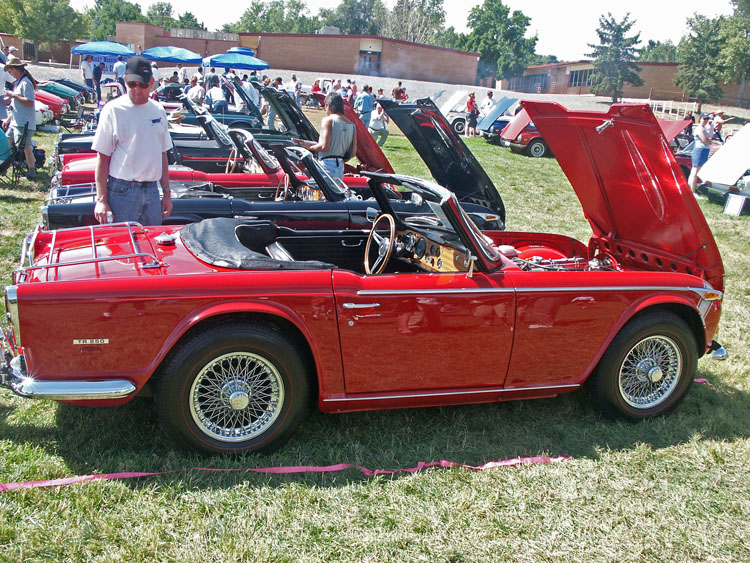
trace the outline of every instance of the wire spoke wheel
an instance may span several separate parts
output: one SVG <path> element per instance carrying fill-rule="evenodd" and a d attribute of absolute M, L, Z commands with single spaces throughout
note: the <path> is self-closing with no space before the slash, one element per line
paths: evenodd
<path fill-rule="evenodd" d="M 190 390 L 189 401 L 191 416 L 200 430 L 213 438 L 224 441 L 238 441 L 250 439 L 264 432 L 279 417 L 284 401 L 284 386 L 280 375 L 275 367 L 259 356 L 248 352 L 235 352 L 217 357 L 204 366 L 194 380 Z"/>
<path fill-rule="evenodd" d="M 671 339 L 665 336 L 654 336 L 640 340 L 626 355 L 621 366 L 618 379 L 619 389 L 623 399 L 626 403 L 635 408 L 651 408 L 657 406 L 668 397 L 679 383 L 683 359 L 678 345 Z"/>

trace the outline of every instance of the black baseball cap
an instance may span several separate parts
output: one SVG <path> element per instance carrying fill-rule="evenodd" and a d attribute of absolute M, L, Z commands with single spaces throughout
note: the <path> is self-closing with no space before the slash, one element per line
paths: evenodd
<path fill-rule="evenodd" d="M 124 79 L 126 82 L 131 81 L 140 81 L 147 84 L 149 83 L 153 76 L 150 62 L 142 56 L 133 56 L 127 61 Z"/>

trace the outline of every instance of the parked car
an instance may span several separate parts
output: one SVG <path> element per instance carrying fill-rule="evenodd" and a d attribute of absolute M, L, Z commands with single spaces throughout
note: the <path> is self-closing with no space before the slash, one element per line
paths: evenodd
<path fill-rule="evenodd" d="M 82 93 L 84 96 L 86 102 L 92 103 L 96 101 L 96 93 L 95 89 L 89 87 L 82 83 L 65 78 L 55 78 L 54 81 Z"/>
<path fill-rule="evenodd" d="M 323 412 L 449 405 L 554 396 L 588 386 L 595 404 L 607 415 L 639 420 L 672 412 L 684 398 L 693 382 L 697 361 L 712 343 L 720 318 L 724 270 L 716 244 L 696 202 L 682 193 L 671 152 L 663 150 L 661 132 L 648 106 L 613 105 L 608 112 L 566 112 L 550 103 L 524 103 L 553 150 L 581 202 L 594 234 L 587 245 L 566 235 L 510 232 L 480 233 L 452 193 L 433 183 L 398 175 L 365 173 L 378 206 L 364 247 L 341 247 L 335 255 L 321 248 L 314 233 L 291 252 L 278 236 L 295 236 L 268 221 L 222 218 L 181 226 L 142 227 L 133 223 L 34 233 L 25 239 L 21 266 L 4 292 L 11 328 L 3 334 L 3 383 L 20 396 L 102 406 L 124 404 L 148 389 L 155 392 L 155 407 L 167 433 L 175 443 L 214 455 L 275 449 L 294 434 L 312 397 Z M 413 218 L 391 206 L 391 186 L 401 186 L 431 208 L 431 216 Z M 354 270 L 340 265 L 341 260 L 360 263 Z M 596 131 L 607 120 L 616 126 Z M 427 114 L 418 127 L 428 130 Z"/>
<path fill-rule="evenodd" d="M 54 81 L 53 81 L 39 83 L 37 89 L 51 93 L 67 101 L 70 109 L 76 109 L 78 105 L 85 102 L 84 94 Z"/>
<path fill-rule="evenodd" d="M 502 97 L 486 115 L 480 117 L 477 126 L 477 131 L 487 142 L 500 144 L 500 134 L 505 127 L 512 119 L 515 114 L 514 108 L 517 107 L 518 98 L 514 98 Z"/>
<path fill-rule="evenodd" d="M 698 187 L 699 192 L 704 193 L 712 200 L 718 203 L 725 204 L 728 196 L 734 194 L 750 198 L 750 144 L 750 126 L 744 125 L 740 130 L 719 147 L 698 173 L 702 183 Z M 741 210 L 743 214 L 750 214 L 750 206 L 745 201 Z"/>
<path fill-rule="evenodd" d="M 35 100 L 35 112 L 36 120 L 35 122 L 37 127 L 45 124 L 50 122 L 54 120 L 54 115 L 51 109 L 45 104 L 38 100 Z"/>
<path fill-rule="evenodd" d="M 55 119 L 57 120 L 61 119 L 63 115 L 69 111 L 69 106 L 66 100 L 48 92 L 37 89 L 35 92 L 35 99 L 43 103 L 49 107 L 52 112 Z"/>

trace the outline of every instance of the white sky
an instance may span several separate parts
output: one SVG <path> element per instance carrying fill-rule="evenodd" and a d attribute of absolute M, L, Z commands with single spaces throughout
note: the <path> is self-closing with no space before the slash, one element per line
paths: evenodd
<path fill-rule="evenodd" d="M 503 0 L 504 4 L 514 10 L 519 10 L 532 19 L 528 30 L 538 35 L 536 52 L 543 55 L 555 54 L 560 60 L 575 60 L 583 58 L 590 50 L 587 44 L 599 42 L 595 32 L 600 15 L 610 12 L 619 20 L 629 11 L 636 23 L 633 29 L 640 34 L 644 45 L 649 39 L 663 40 L 671 39 L 676 44 L 686 31 L 685 20 L 696 12 L 711 17 L 723 14 L 727 15 L 733 13 L 729 0 L 632 0 L 626 2 L 611 0 L 568 1 L 560 0 Z M 172 5 L 177 15 L 190 10 L 210 31 L 218 30 L 226 23 L 237 21 L 250 2 L 238 2 L 234 0 L 172 0 Z M 482 0 L 445 0 L 446 24 L 452 25 L 459 31 L 467 32 L 466 21 L 471 7 L 481 4 Z M 332 8 L 339 4 L 339 0 L 305 0 L 310 13 L 315 16 L 320 8 Z M 70 5 L 79 10 L 94 5 L 93 0 L 71 0 Z M 142 0 L 140 4 L 144 14 L 154 1 Z M 386 5 L 392 6 L 396 0 L 385 0 Z"/>

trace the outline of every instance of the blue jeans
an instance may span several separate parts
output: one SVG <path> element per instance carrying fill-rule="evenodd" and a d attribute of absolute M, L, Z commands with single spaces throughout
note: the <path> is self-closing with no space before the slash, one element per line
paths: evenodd
<path fill-rule="evenodd" d="M 110 208 L 113 213 L 115 222 L 135 221 L 145 225 L 158 225 L 162 224 L 161 202 L 156 181 L 150 182 L 144 182 L 126 181 L 109 176 L 107 180 L 107 197 Z"/>
<path fill-rule="evenodd" d="M 365 112 L 359 113 L 359 117 L 362 122 L 365 126 L 365 127 L 369 127 L 372 112 L 370 110 L 369 112 Z"/>
<path fill-rule="evenodd" d="M 320 161 L 323 167 L 329 174 L 333 178 L 342 181 L 344 174 L 344 164 L 343 159 L 339 158 L 327 158 Z"/>
<path fill-rule="evenodd" d="M 227 112 L 228 108 L 228 104 L 225 100 L 222 100 L 218 101 L 213 104 L 212 113 L 220 114 L 224 114 Z"/>
<path fill-rule="evenodd" d="M 274 108 L 269 107 L 269 111 L 267 121 L 267 128 L 274 131 L 276 130 L 275 125 L 276 112 L 272 109 Z"/>

